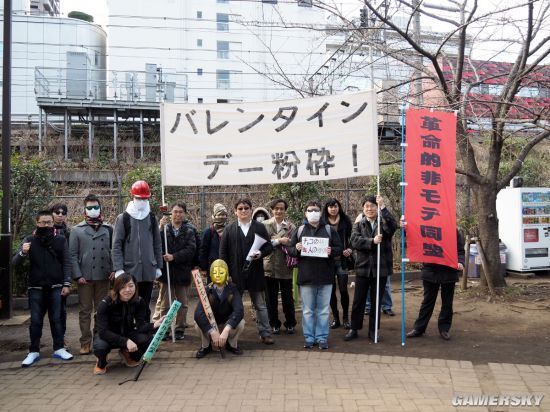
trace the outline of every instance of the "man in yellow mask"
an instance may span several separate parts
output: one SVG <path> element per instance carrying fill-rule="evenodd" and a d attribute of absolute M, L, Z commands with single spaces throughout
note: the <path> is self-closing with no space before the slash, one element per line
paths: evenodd
<path fill-rule="evenodd" d="M 217 349 L 223 349 L 224 347 L 229 351 L 240 356 L 243 352 L 238 346 L 238 339 L 244 328 L 244 309 L 242 299 L 235 284 L 229 282 L 229 271 L 226 262 L 220 259 L 216 259 L 212 264 L 210 268 L 210 278 L 213 282 L 206 286 L 206 293 L 214 316 L 218 326 L 218 330 L 212 327 L 209 321 L 202 304 L 198 304 L 195 311 L 194 318 L 196 323 L 195 328 L 201 338 L 201 347 L 196 354 L 196 358 L 202 358 L 211 352 L 213 346 Z"/>

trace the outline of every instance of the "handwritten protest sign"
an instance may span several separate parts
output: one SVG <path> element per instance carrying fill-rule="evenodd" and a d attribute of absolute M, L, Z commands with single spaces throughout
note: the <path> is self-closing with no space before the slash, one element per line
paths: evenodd
<path fill-rule="evenodd" d="M 304 236 L 301 241 L 302 245 L 301 255 L 304 256 L 316 257 L 327 258 L 328 256 L 329 238 L 309 237 Z"/>

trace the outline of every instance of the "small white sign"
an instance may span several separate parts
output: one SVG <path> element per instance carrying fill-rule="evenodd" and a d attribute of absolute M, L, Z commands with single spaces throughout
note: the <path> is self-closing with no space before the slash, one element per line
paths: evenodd
<path fill-rule="evenodd" d="M 302 245 L 301 256 L 305 256 L 327 258 L 328 256 L 329 238 L 311 237 L 306 237 L 305 235 L 302 239 Z"/>

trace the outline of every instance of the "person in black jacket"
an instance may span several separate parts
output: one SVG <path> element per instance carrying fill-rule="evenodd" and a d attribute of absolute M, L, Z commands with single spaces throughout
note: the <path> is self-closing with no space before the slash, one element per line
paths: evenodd
<path fill-rule="evenodd" d="M 456 267 L 452 267 L 429 263 L 425 263 L 422 268 L 421 275 L 423 282 L 424 294 L 418 317 L 414 324 L 413 328 L 407 335 L 408 338 L 412 338 L 422 336 L 425 332 L 434 309 L 439 289 L 441 288 L 441 308 L 438 320 L 438 328 L 441 338 L 445 340 L 450 340 L 450 331 L 453 315 L 453 303 L 455 284 L 459 278 L 459 274 L 464 268 L 465 259 L 464 240 L 458 229 L 456 232 L 458 261 Z"/>
<path fill-rule="evenodd" d="M 28 295 L 31 318 L 29 329 L 31 343 L 27 357 L 22 361 L 22 367 L 27 367 L 39 360 L 40 344 L 44 317 L 47 311 L 50 319 L 50 327 L 52 335 L 54 352 L 53 357 L 68 361 L 74 357 L 64 349 L 64 340 L 61 317 L 61 297 L 70 294 L 71 276 L 71 261 L 67 243 L 64 237 L 55 233 L 53 217 L 50 211 L 46 210 L 38 212 L 35 219 L 36 223 L 36 230 L 24 239 L 20 248 L 13 258 L 14 267 L 28 259 L 30 264 L 28 276 Z"/>
<path fill-rule="evenodd" d="M 237 355 L 241 355 L 243 353 L 238 344 L 238 339 L 244 328 L 244 308 L 241 296 L 235 284 L 229 282 L 229 275 L 227 263 L 219 259 L 212 263 L 210 271 L 210 276 L 213 282 L 206 287 L 206 293 L 216 322 L 218 327 L 218 332 L 213 328 L 209 321 L 203 306 L 200 302 L 197 305 L 194 317 L 196 323 L 195 327 L 201 339 L 201 347 L 196 354 L 196 358 L 202 358 L 212 351 L 212 346 L 216 347 L 220 350 L 224 348 Z"/>
<path fill-rule="evenodd" d="M 93 341 L 93 353 L 98 358 L 93 373 L 98 375 L 106 373 L 107 363 L 107 357 L 112 348 L 118 348 L 123 361 L 127 366 L 132 367 L 138 366 L 140 358 L 146 350 L 152 338 L 154 330 L 161 326 L 164 316 L 153 324 L 149 322 L 149 312 L 145 300 L 138 295 L 137 282 L 134 276 L 128 273 L 123 273 L 116 278 L 111 293 L 102 300 L 98 308 L 96 317 L 97 332 Z"/>
<path fill-rule="evenodd" d="M 388 276 L 393 273 L 393 261 L 392 238 L 397 228 L 397 222 L 385 205 L 383 197 L 379 196 L 368 196 L 363 203 L 363 218 L 353 226 L 350 242 L 352 247 L 356 252 L 355 270 L 356 276 L 356 286 L 351 315 L 351 328 L 345 336 L 344 340 L 348 341 L 358 337 L 358 330 L 362 329 L 367 292 L 370 287 L 370 295 L 373 306 L 378 302 L 378 311 L 380 313 L 381 302 Z M 378 325 L 376 326 L 375 314 L 377 310 L 371 310 L 369 314 L 369 330 L 368 335 L 369 339 L 374 340 L 376 327 L 379 328 L 380 316 L 378 318 Z M 378 295 L 378 301 L 376 300 L 377 268 L 377 253 L 378 245 L 380 245 L 380 271 Z M 380 232 L 378 225 L 378 207 L 380 211 Z"/>
<path fill-rule="evenodd" d="M 156 321 L 168 312 L 169 306 L 167 268 L 169 264 L 171 293 L 172 299 L 177 299 L 182 304 L 177 314 L 175 328 L 175 340 L 184 340 L 184 332 L 186 325 L 188 306 L 188 293 L 191 282 L 191 271 L 193 267 L 193 261 L 197 247 L 194 228 L 184 224 L 187 209 L 184 202 L 174 203 L 171 209 L 171 223 L 168 223 L 168 217 L 164 216 L 160 222 L 160 227 L 164 262 L 168 263 L 162 268 L 162 275 L 158 280 L 160 284 L 159 296 L 156 303 L 154 316 L 151 320 Z M 164 239 L 164 226 L 166 227 L 167 251 Z"/>
<path fill-rule="evenodd" d="M 252 210 L 252 203 L 250 199 L 239 199 L 235 204 L 235 213 L 238 220 L 227 226 L 222 235 L 220 246 L 220 258 L 226 262 L 229 268 L 229 272 L 240 293 L 248 289 L 256 314 L 256 322 L 259 332 L 261 342 L 265 344 L 274 344 L 272 336 L 264 293 L 266 285 L 263 262 L 263 258 L 272 253 L 273 247 L 266 229 L 262 223 L 251 220 Z M 251 251 L 255 238 L 255 234 L 267 241 L 258 250 Z"/>
<path fill-rule="evenodd" d="M 335 274 L 331 296 L 330 304 L 333 316 L 333 321 L 330 326 L 331 329 L 335 329 L 341 326 L 339 318 L 338 303 L 336 293 L 336 278 L 340 295 L 340 301 L 343 316 L 342 321 L 345 330 L 350 328 L 349 317 L 348 270 L 353 269 L 353 263 L 352 250 L 350 246 L 350 239 L 352 228 L 352 224 L 350 219 L 343 210 L 340 202 L 337 199 L 333 198 L 327 201 L 323 209 L 322 216 L 323 221 L 331 225 L 337 232 L 341 240 L 343 249 L 342 256 L 335 258 Z"/>
<path fill-rule="evenodd" d="M 222 203 L 218 203 L 213 206 L 212 224 L 203 230 L 202 238 L 200 243 L 199 256 L 200 269 L 207 274 L 208 283 L 210 283 L 209 273 L 209 269 L 212 263 L 219 258 L 220 245 L 222 234 L 227 224 L 228 216 L 227 209 Z"/>
<path fill-rule="evenodd" d="M 308 221 L 294 232 L 288 247 L 288 251 L 291 256 L 299 257 L 297 282 L 299 286 L 303 309 L 302 323 L 304 338 L 304 348 L 311 349 L 317 342 L 320 349 L 328 349 L 329 321 L 329 308 L 332 285 L 334 280 L 335 266 L 334 259 L 342 254 L 342 247 L 340 239 L 335 229 L 321 221 L 321 204 L 316 201 L 308 201 L 305 207 L 305 216 Z M 304 248 L 304 237 L 313 238 L 329 238 L 329 244 L 326 257 L 318 257 L 302 255 Z"/>

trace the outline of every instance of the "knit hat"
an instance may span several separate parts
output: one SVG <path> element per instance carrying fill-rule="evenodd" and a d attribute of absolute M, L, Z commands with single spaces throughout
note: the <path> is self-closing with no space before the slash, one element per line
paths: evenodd
<path fill-rule="evenodd" d="M 219 203 L 218 203 L 214 205 L 213 209 L 213 213 L 212 218 L 215 218 L 217 214 L 223 213 L 227 214 L 227 209 L 223 204 Z"/>

